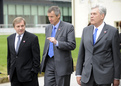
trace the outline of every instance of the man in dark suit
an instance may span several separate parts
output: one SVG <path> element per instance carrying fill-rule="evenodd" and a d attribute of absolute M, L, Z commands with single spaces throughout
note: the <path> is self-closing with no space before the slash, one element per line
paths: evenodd
<path fill-rule="evenodd" d="M 13 34 L 8 37 L 7 40 L 8 47 L 7 62 L 8 78 L 11 82 L 11 86 L 39 86 L 38 81 L 38 77 L 37 75 L 40 69 L 40 52 L 38 40 L 38 37 L 35 35 L 26 31 L 25 32 L 25 27 L 26 23 L 24 18 L 20 17 L 18 17 L 13 20 L 13 26 L 16 31 L 17 32 Z"/>
<path fill-rule="evenodd" d="M 121 50 L 121 32 L 119 35 L 119 42 L 120 40 L 119 46 Z M 120 53 L 120 60 L 121 58 L 121 51 Z"/>
<path fill-rule="evenodd" d="M 61 16 L 60 10 L 58 6 L 53 6 L 48 9 L 48 18 L 51 24 L 46 27 L 45 34 L 46 34 L 45 45 L 44 49 L 43 56 L 41 64 L 41 72 L 45 72 L 44 79 L 44 86 L 70 86 L 70 80 L 71 74 L 73 71 L 73 60 L 71 54 L 71 50 L 74 50 L 76 46 L 75 40 L 74 29 L 73 25 L 70 24 L 62 21 L 60 19 L 60 14 Z"/>
<path fill-rule="evenodd" d="M 84 28 L 81 40 L 79 53 L 77 62 L 76 69 L 77 81 L 79 85 L 84 86 L 111 86 L 111 83 L 113 83 L 113 86 L 119 86 L 120 73 L 120 69 L 119 46 L 119 39 L 118 30 L 115 28 L 107 24 L 103 21 L 106 14 L 106 8 L 100 5 L 97 5 L 91 8 L 91 25 Z"/>
<path fill-rule="evenodd" d="M 120 32 L 119 37 L 120 44 L 119 45 L 121 50 L 121 34 Z M 121 20 L 119 23 L 119 29 L 121 29 Z M 120 60 L 121 58 L 121 51 L 120 53 Z"/>

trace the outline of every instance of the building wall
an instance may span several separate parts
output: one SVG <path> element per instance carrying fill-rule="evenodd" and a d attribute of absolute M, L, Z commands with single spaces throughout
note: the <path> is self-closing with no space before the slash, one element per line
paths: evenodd
<path fill-rule="evenodd" d="M 47 24 L 49 23 L 47 15 L 48 8 L 51 6 L 55 5 L 60 7 L 61 13 L 61 20 L 69 22 L 73 21 L 71 19 L 72 13 L 71 6 L 71 2 L 55 2 L 51 1 L 46 3 L 44 2 L 42 5 L 41 0 L 37 0 L 40 2 L 36 3 L 37 2 L 33 3 L 35 2 L 28 3 L 31 1 L 27 0 L 29 1 L 25 3 L 22 3 L 24 2 L 19 0 L 18 3 L 16 0 L 16 2 L 13 0 L 13 1 L 11 0 L 11 2 L 8 0 L 6 1 L 4 1 L 4 24 L 12 24 L 13 19 L 19 16 L 24 17 L 28 25 L 29 24 L 36 26 L 36 24 Z"/>
<path fill-rule="evenodd" d="M 95 4 L 100 4 L 104 5 L 107 9 L 107 13 L 104 21 L 108 24 L 113 25 L 111 26 L 117 27 L 117 22 L 121 21 L 121 9 L 120 11 L 121 7 L 121 0 L 72 0 L 72 8 L 73 6 L 72 11 L 72 22 L 75 27 L 75 31 L 76 37 L 81 37 L 84 26 L 85 28 L 88 24 L 90 19 L 90 10 L 91 6 L 93 6 Z"/>

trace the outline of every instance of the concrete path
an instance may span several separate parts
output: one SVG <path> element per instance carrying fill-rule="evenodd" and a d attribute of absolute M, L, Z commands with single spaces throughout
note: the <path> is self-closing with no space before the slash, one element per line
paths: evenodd
<path fill-rule="evenodd" d="M 75 71 L 74 73 L 73 71 L 73 74 L 71 76 L 71 81 L 70 86 L 79 86 L 76 81 Z M 40 77 L 38 78 L 39 80 L 39 86 L 44 86 L 44 77 Z M 3 83 L 5 84 L 0 84 L 0 86 L 11 86 L 10 83 Z"/>
<path fill-rule="evenodd" d="M 71 81 L 70 86 L 79 86 L 76 81 L 75 71 L 74 73 L 73 71 L 73 74 L 71 76 Z M 40 77 L 38 78 L 39 80 L 39 86 L 44 86 L 44 77 Z M 0 86 L 11 86 L 10 83 L 3 83 L 5 84 L 0 84 Z M 120 81 L 120 85 L 118 86 L 121 86 L 121 79 Z"/>

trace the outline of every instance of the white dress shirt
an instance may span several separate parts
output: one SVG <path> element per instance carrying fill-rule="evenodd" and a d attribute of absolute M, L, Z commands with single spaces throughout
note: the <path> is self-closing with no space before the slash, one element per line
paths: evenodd
<path fill-rule="evenodd" d="M 96 42 L 104 26 L 104 22 L 98 27 L 95 27 L 94 25 L 93 35 L 94 33 L 96 28 L 99 29 L 97 31 Z"/>
<path fill-rule="evenodd" d="M 16 51 L 17 41 L 18 43 L 18 38 L 19 34 L 16 33 L 15 40 L 15 49 Z M 20 42 L 22 39 L 24 34 L 22 34 L 20 38 Z"/>

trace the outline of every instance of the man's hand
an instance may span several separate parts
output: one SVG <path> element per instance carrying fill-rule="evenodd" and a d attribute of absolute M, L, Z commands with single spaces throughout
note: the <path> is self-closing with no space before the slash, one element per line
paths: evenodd
<path fill-rule="evenodd" d="M 47 39 L 51 42 L 55 44 L 57 43 L 57 40 L 53 37 L 48 37 Z"/>
<path fill-rule="evenodd" d="M 10 82 L 10 75 L 8 75 L 8 79 Z"/>
<path fill-rule="evenodd" d="M 115 79 L 113 83 L 113 86 L 119 86 L 120 82 L 120 81 Z"/>
<path fill-rule="evenodd" d="M 76 77 L 77 81 L 77 83 L 81 86 L 81 77 Z"/>

